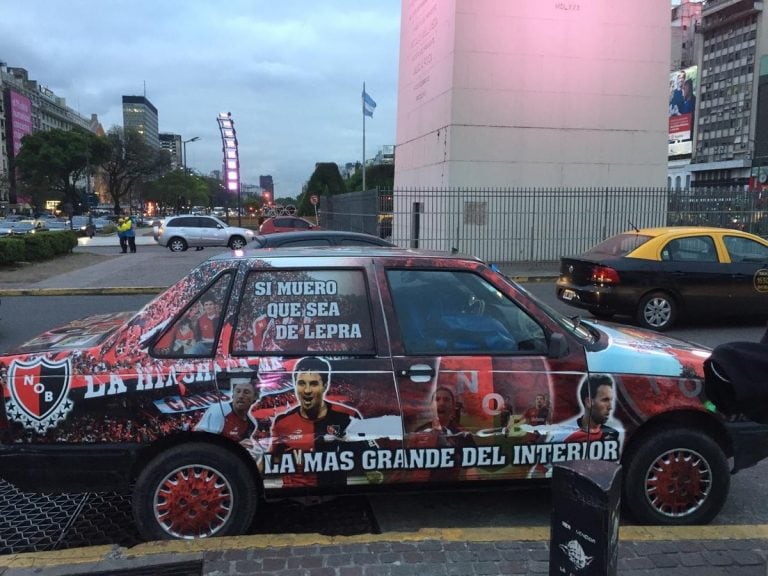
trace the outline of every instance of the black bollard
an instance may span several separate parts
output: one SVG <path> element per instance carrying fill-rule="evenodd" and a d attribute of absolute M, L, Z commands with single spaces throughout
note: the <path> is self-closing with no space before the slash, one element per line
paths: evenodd
<path fill-rule="evenodd" d="M 591 460 L 580 460 L 555 465 L 553 470 L 552 491 L 552 504 L 549 576 L 615 576 L 617 572 L 620 493 L 621 485 L 621 465 L 614 462 Z"/>

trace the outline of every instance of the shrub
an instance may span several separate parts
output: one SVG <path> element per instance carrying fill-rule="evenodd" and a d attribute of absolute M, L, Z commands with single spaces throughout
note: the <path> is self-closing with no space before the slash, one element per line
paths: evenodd
<path fill-rule="evenodd" d="M 23 238 L 5 237 L 0 239 L 0 265 L 8 265 L 25 260 L 25 243 Z"/>
<path fill-rule="evenodd" d="M 25 261 L 30 262 L 48 260 L 56 256 L 70 253 L 78 243 L 76 231 L 43 232 L 22 236 L 16 236 L 0 238 L 0 265 L 7 265 Z"/>
<path fill-rule="evenodd" d="M 25 256 L 26 260 L 31 262 L 51 259 L 55 255 L 54 248 L 54 241 L 49 234 L 40 233 L 24 235 L 25 251 Z"/>

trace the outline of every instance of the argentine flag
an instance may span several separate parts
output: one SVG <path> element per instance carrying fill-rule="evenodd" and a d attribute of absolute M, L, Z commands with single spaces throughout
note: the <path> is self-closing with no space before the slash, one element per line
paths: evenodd
<path fill-rule="evenodd" d="M 374 110 L 376 107 L 376 103 L 367 93 L 364 88 L 362 94 L 363 108 L 363 112 L 365 116 L 372 117 Z"/>

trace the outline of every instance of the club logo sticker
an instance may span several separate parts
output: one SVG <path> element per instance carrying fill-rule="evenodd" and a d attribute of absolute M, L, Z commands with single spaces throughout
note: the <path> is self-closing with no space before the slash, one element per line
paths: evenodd
<path fill-rule="evenodd" d="M 26 428 L 41 433 L 54 426 L 64 419 L 72 407 L 72 403 L 67 397 L 70 384 L 71 367 L 69 358 L 56 363 L 42 357 L 31 362 L 13 361 L 8 369 L 8 381 L 10 385 L 11 398 L 8 402 L 7 411 L 9 418 L 20 423 Z"/>
<path fill-rule="evenodd" d="M 768 292 L 768 269 L 760 269 L 755 272 L 753 279 L 753 283 L 755 290 L 761 293 L 765 293 Z"/>

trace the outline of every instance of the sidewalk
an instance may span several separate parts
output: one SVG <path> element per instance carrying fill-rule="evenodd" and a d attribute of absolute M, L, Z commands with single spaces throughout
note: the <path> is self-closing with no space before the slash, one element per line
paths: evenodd
<path fill-rule="evenodd" d="M 0 556 L 0 574 L 8 576 L 110 574 L 152 575 L 159 574 L 221 576 L 247 576 L 258 574 L 281 576 L 476 576 L 547 574 L 549 569 L 549 529 L 533 528 L 465 529 L 422 529 L 417 532 L 339 537 L 332 537 L 315 534 L 279 534 L 207 539 L 194 541 L 152 542 L 138 545 L 130 549 L 104 546 L 50 552 Z M 690 528 L 622 527 L 620 537 L 617 575 L 625 576 L 765 576 L 768 547 L 768 527 L 723 527 Z M 594 574 L 584 569 L 581 574 Z"/>

